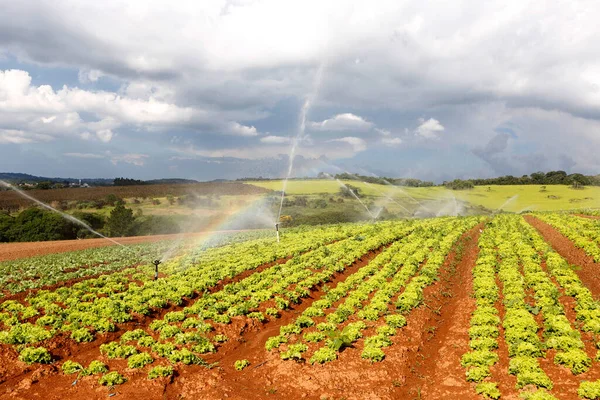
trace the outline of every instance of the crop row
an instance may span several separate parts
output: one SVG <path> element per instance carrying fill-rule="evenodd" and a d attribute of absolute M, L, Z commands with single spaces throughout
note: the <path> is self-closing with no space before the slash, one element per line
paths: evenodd
<path fill-rule="evenodd" d="M 0 291 L 5 291 L 12 294 L 49 285 L 54 285 L 68 280 L 113 272 L 128 267 L 141 264 L 147 264 L 152 260 L 161 258 L 165 253 L 178 254 L 194 246 L 195 240 L 187 239 L 182 241 L 170 240 L 153 243 L 130 245 L 126 247 L 114 246 L 33 257 L 4 262 L 0 262 Z M 265 238 L 262 242 L 269 242 L 266 235 L 273 237 L 272 232 L 256 231 L 226 234 L 222 234 L 212 238 L 204 239 L 202 243 L 203 248 L 220 246 L 253 239 Z"/>
<path fill-rule="evenodd" d="M 538 218 L 554 227 L 561 233 L 571 240 L 576 246 L 584 250 L 586 254 L 594 258 L 594 261 L 600 262 L 600 221 L 574 216 L 564 213 L 560 214 L 554 213 L 540 213 L 535 215 Z"/>
<path fill-rule="evenodd" d="M 184 297 L 189 299 L 200 294 L 190 306 L 165 314 L 164 318 L 155 320 L 147 329 L 141 329 L 123 334 L 120 341 L 110 342 L 102 346 L 100 350 L 107 358 L 127 358 L 135 365 L 145 365 L 158 358 L 164 358 L 176 363 L 202 363 L 199 354 L 215 351 L 215 345 L 227 339 L 224 335 L 213 332 L 210 337 L 208 333 L 231 321 L 232 317 L 246 315 L 250 318 L 265 319 L 264 312 L 273 314 L 274 306 L 284 308 L 308 295 L 313 287 L 326 281 L 365 254 L 393 241 L 411 231 L 412 223 L 383 223 L 367 226 L 347 225 L 324 229 L 315 229 L 304 237 L 305 250 L 318 249 L 295 257 L 284 264 L 278 264 L 236 282 L 224 286 L 222 290 L 212 293 L 203 291 L 212 287 L 224 278 L 236 276 L 246 270 L 255 268 L 260 257 L 263 263 L 269 262 L 273 254 L 255 252 L 256 246 L 249 244 L 244 253 L 240 254 L 238 245 L 229 246 L 229 260 L 225 256 L 225 248 L 219 249 L 222 256 L 211 263 L 204 261 L 199 265 L 174 274 L 156 282 L 147 282 L 141 286 L 130 284 L 126 291 L 111 294 L 107 297 L 97 298 L 90 302 L 67 304 L 69 312 L 62 316 L 66 321 L 52 321 L 52 328 L 58 330 L 70 330 L 72 339 L 79 341 L 93 340 L 87 317 L 93 319 L 99 317 L 110 324 L 127 321 L 133 313 L 149 313 L 152 308 L 165 307 L 168 303 L 180 304 Z M 300 252 L 299 243 L 303 243 L 303 238 L 290 235 L 278 247 L 272 243 L 275 254 L 293 255 Z M 290 248 L 284 251 L 287 242 Z"/>
<path fill-rule="evenodd" d="M 30 294 L 24 303 L 10 300 L 0 304 L 2 328 L 0 332 L 0 342 L 17 346 L 37 343 L 62 333 L 68 335 L 77 342 L 94 340 L 95 333 L 114 331 L 117 324 L 129 321 L 137 314 L 149 314 L 170 304 L 180 305 L 185 298 L 190 298 L 213 286 L 221 280 L 233 277 L 243 272 L 280 258 L 317 248 L 331 242 L 356 235 L 362 229 L 354 224 L 342 228 L 338 227 L 321 228 L 287 235 L 277 247 L 271 239 L 270 245 L 261 240 L 208 249 L 199 254 L 195 266 L 172 274 L 156 281 L 148 280 L 148 266 L 145 272 L 131 269 L 83 281 L 67 287 L 61 287 L 53 291 L 43 290 Z M 182 260 L 176 259 L 165 266 L 165 270 L 180 270 Z"/>
<path fill-rule="evenodd" d="M 477 223 L 477 218 L 434 221 L 422 223 L 410 235 L 391 246 L 365 266 L 332 289 L 327 291 L 289 325 L 282 326 L 279 335 L 269 338 L 266 344 L 266 350 L 279 349 L 281 359 L 303 360 L 310 347 L 317 347 L 308 359 L 313 363 L 325 363 L 337 359 L 341 350 L 358 342 L 363 336 L 366 329 L 378 325 L 372 334 L 364 338 L 361 357 L 372 362 L 384 360 L 385 354 L 382 348 L 392 345 L 392 337 L 407 323 L 406 316 L 411 310 L 420 305 L 423 299 L 423 289 L 437 279 L 437 273 L 452 246 L 461 235 Z M 395 297 L 394 306 L 390 304 Z"/>
<path fill-rule="evenodd" d="M 495 382 L 489 381 L 491 368 L 500 359 L 496 351 L 499 345 L 501 322 L 503 330 L 502 340 L 506 343 L 509 358 L 508 373 L 517 376 L 516 389 L 528 388 L 521 393 L 524 398 L 539 398 L 550 399 L 555 398 L 545 390 L 553 389 L 553 382 L 540 366 L 539 359 L 547 357 L 546 350 L 554 349 L 554 363 L 569 369 L 573 375 L 584 373 L 592 366 L 592 360 L 586 353 L 580 332 L 566 316 L 560 297 L 564 295 L 574 296 L 578 304 L 577 319 L 588 318 L 581 330 L 590 330 L 597 322 L 598 314 L 588 310 L 598 310 L 598 304 L 594 302 L 573 271 L 559 255 L 551 250 L 538 233 L 519 216 L 499 216 L 490 222 L 479 240 L 480 254 L 473 272 L 474 278 L 473 286 L 477 307 L 472 316 L 469 333 L 471 351 L 465 354 L 462 359 L 468 381 L 477 382 L 476 391 L 490 398 L 499 398 L 501 394 Z M 579 304 L 585 297 L 588 313 L 583 312 Z M 502 306 L 497 303 L 500 297 L 498 286 L 502 286 Z M 539 313 L 543 322 L 541 326 L 535 320 Z M 504 310 L 502 321 L 498 310 L 498 306 Z M 547 259 L 547 268 L 542 267 Z M 552 279 L 556 279 L 558 286 Z"/>

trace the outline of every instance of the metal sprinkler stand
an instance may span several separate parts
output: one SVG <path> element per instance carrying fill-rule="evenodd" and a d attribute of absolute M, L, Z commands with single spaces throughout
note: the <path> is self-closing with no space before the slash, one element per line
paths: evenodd
<path fill-rule="evenodd" d="M 161 261 L 159 260 L 154 260 L 153 263 L 155 267 L 155 273 L 154 280 L 157 280 L 158 278 L 158 267 L 161 263 Z"/>
<path fill-rule="evenodd" d="M 279 228 L 279 223 L 277 223 L 275 224 L 277 239 L 277 243 L 281 242 L 280 241 Z"/>

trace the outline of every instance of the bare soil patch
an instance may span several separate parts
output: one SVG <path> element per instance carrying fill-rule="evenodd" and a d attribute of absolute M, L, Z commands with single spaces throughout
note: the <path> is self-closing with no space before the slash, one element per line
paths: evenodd
<path fill-rule="evenodd" d="M 599 265 L 581 249 L 576 247 L 573 242 L 564 236 L 553 227 L 541 220 L 532 216 L 526 215 L 525 220 L 538 230 L 545 240 L 548 243 L 563 257 L 570 263 L 577 266 L 575 271 L 583 283 L 592 293 L 595 298 L 600 297 L 600 274 L 598 274 Z"/>

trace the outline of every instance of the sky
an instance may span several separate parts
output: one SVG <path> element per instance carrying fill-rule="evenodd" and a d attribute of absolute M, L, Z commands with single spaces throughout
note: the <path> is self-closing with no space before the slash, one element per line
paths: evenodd
<path fill-rule="evenodd" d="M 588 174 L 600 174 L 600 31 L 597 27 L 600 5 L 597 1 L 528 1 L 318 0 L 248 0 L 158 1 L 0 0 L 0 172 L 22 172 L 42 176 L 152 179 L 177 177 L 202 180 L 285 176 L 289 170 L 290 154 L 294 154 L 292 177 L 346 171 L 376 176 L 410 177 L 440 182 L 448 179 L 526 174 L 557 169 Z"/>

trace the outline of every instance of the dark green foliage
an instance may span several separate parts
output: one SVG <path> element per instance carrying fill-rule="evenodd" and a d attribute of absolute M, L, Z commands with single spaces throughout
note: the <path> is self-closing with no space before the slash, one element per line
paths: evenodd
<path fill-rule="evenodd" d="M 133 210 L 125 208 L 122 204 L 118 204 L 111 212 L 110 216 L 107 221 L 106 225 L 110 236 L 130 236 L 134 227 L 135 220 L 133 214 Z"/>
<path fill-rule="evenodd" d="M 13 220 L 12 225 L 8 232 L 4 232 L 0 231 L 0 237 L 6 237 L 11 241 L 47 241 L 54 240 L 75 239 L 80 226 L 70 221 L 55 213 L 33 207 L 22 212 Z M 10 221 L 4 217 L 0 222 L 0 229 L 3 225 L 10 226 Z"/>

